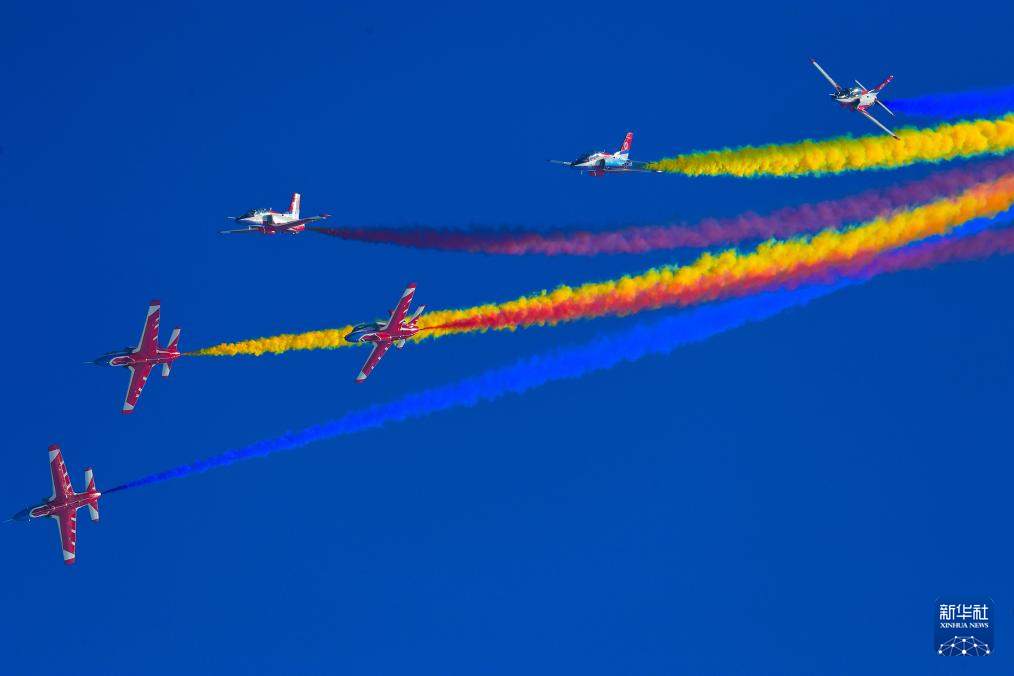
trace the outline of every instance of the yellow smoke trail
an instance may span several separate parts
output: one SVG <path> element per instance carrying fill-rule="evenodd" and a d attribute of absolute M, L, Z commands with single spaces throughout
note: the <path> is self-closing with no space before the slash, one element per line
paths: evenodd
<path fill-rule="evenodd" d="M 427 330 L 415 335 L 414 340 L 472 331 L 501 330 L 609 315 L 621 315 L 667 306 L 681 306 L 708 301 L 784 279 L 805 270 L 817 270 L 904 245 L 934 235 L 941 235 L 974 218 L 994 216 L 1009 209 L 1014 201 L 1014 173 L 993 181 L 981 184 L 952 199 L 943 199 L 844 230 L 825 230 L 815 236 L 765 242 L 746 255 L 731 249 L 717 254 L 705 253 L 690 265 L 655 268 L 635 276 L 575 287 L 563 286 L 500 304 L 491 304 L 460 310 L 438 311 L 422 316 L 418 323 Z M 338 329 L 289 334 L 234 343 L 226 343 L 192 353 L 211 356 L 274 353 L 300 349 L 328 349 L 350 345 L 342 338 L 352 327 Z"/>
<path fill-rule="evenodd" d="M 895 168 L 921 162 L 935 162 L 987 154 L 1002 155 L 1014 149 L 1014 112 L 996 120 L 980 120 L 941 124 L 933 129 L 904 128 L 897 131 L 900 141 L 885 135 L 852 138 L 847 136 L 818 141 L 809 140 L 787 144 L 776 144 L 691 153 L 648 163 L 647 168 L 694 176 L 706 175 L 710 176 L 727 175 L 742 177 L 816 175 L 858 170 Z"/>

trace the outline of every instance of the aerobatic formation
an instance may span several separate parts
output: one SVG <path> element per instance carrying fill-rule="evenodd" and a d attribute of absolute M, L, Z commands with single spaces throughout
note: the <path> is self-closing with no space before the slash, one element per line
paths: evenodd
<path fill-rule="evenodd" d="M 613 279 L 521 295 L 509 301 L 424 313 L 425 305 L 411 311 L 417 285 L 409 283 L 386 319 L 310 331 L 223 342 L 189 352 L 180 352 L 178 326 L 163 347 L 159 344 L 160 302 L 150 302 L 138 345 L 102 355 L 89 364 L 125 367 L 131 374 L 121 413 L 133 414 L 150 373 L 158 365 L 166 378 L 176 360 L 185 356 L 252 356 L 370 344 L 371 350 L 353 382 L 364 383 L 390 348 L 456 334 L 518 329 L 670 308 L 694 308 L 579 347 L 522 360 L 511 366 L 349 414 L 337 420 L 125 482 L 103 492 L 108 495 L 395 422 L 524 391 L 553 380 L 572 378 L 678 347 L 762 319 L 880 275 L 1014 253 L 1014 228 L 1009 227 L 1014 191 L 1014 120 L 1012 88 L 885 100 L 880 99 L 893 74 L 873 88 L 840 86 L 815 59 L 809 60 L 833 88 L 832 101 L 874 123 L 883 134 L 685 153 L 650 162 L 629 159 L 634 132 L 627 133 L 619 150 L 584 153 L 572 161 L 549 160 L 588 175 L 640 173 L 751 177 L 822 176 L 851 171 L 885 170 L 914 164 L 986 158 L 920 178 L 838 199 L 790 206 L 765 214 L 749 213 L 691 223 L 633 225 L 610 231 L 573 230 L 322 227 L 312 225 L 330 215 L 300 216 L 300 193 L 293 193 L 287 212 L 256 208 L 231 218 L 242 227 L 220 233 L 296 234 L 313 232 L 347 240 L 428 249 L 504 255 L 569 255 L 632 254 L 680 248 L 706 249 L 687 264 L 661 266 Z M 85 471 L 84 491 L 75 493 L 58 445 L 48 447 L 53 494 L 41 503 L 18 512 L 7 521 L 33 521 L 47 516 L 57 521 L 64 563 L 76 561 L 76 514 L 84 506 L 97 522 L 99 493 L 90 468 Z M 923 128 L 886 126 L 871 112 L 876 111 L 960 120 Z"/>

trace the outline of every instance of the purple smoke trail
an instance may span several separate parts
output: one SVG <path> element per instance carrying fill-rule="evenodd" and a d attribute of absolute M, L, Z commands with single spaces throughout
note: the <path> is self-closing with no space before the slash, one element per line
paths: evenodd
<path fill-rule="evenodd" d="M 827 201 L 781 209 L 763 216 L 750 212 L 728 219 L 705 219 L 694 225 L 634 226 L 612 231 L 558 231 L 543 233 L 528 231 L 455 230 L 425 227 L 401 228 L 380 227 L 310 228 L 322 233 L 347 240 L 401 245 L 417 248 L 509 255 L 566 255 L 629 254 L 686 247 L 701 248 L 755 239 L 782 238 L 826 228 L 867 221 L 895 210 L 962 192 L 974 184 L 995 179 L 1014 170 L 1014 156 L 934 174 L 926 178 L 887 188 L 872 190 L 839 200 Z"/>

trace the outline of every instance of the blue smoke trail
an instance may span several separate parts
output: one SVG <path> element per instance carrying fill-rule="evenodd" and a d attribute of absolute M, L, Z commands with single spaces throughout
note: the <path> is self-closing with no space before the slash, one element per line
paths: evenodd
<path fill-rule="evenodd" d="M 942 94 L 905 99 L 893 99 L 885 102 L 895 112 L 916 116 L 937 117 L 946 119 L 979 117 L 1005 113 L 1014 110 L 1014 86 L 999 89 L 969 92 Z"/>
<path fill-rule="evenodd" d="M 497 399 L 508 394 L 520 394 L 553 381 L 581 378 L 585 375 L 653 355 L 665 355 L 687 344 L 699 342 L 750 323 L 765 320 L 793 307 L 801 306 L 843 288 L 865 282 L 869 277 L 860 273 L 832 284 L 814 285 L 790 291 L 775 291 L 713 305 L 707 305 L 659 320 L 641 323 L 625 331 L 602 336 L 586 345 L 563 349 L 520 360 L 509 366 L 491 370 L 483 374 L 351 413 L 332 421 L 226 452 L 131 481 L 103 491 L 107 494 L 204 472 L 240 461 L 303 447 L 312 443 L 429 415 L 436 412 Z M 994 225 L 998 218 L 972 219 L 949 235 L 931 237 L 898 250 L 909 252 L 978 233 Z"/>
<path fill-rule="evenodd" d="M 769 318 L 789 308 L 803 305 L 853 282 L 812 287 L 790 292 L 773 292 L 711 306 L 706 306 L 658 321 L 641 323 L 628 330 L 600 337 L 588 344 L 523 359 L 509 366 L 491 370 L 483 374 L 351 413 L 332 421 L 226 452 L 131 481 L 102 492 L 107 494 L 203 472 L 240 461 L 303 447 L 311 443 L 379 427 L 385 424 L 426 416 L 436 412 L 496 399 L 508 394 L 520 394 L 550 382 L 576 378 L 651 355 L 667 354 L 682 346 L 703 340 L 746 324 Z"/>

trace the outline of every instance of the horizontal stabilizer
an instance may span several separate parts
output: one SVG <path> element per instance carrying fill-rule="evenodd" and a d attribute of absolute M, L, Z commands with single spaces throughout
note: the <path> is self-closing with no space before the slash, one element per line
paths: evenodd
<path fill-rule="evenodd" d="M 415 311 L 415 312 L 408 317 L 403 321 L 403 324 L 410 324 L 416 321 L 418 318 L 424 311 L 426 307 L 425 305 L 420 305 Z"/>
<path fill-rule="evenodd" d="M 88 467 L 85 471 L 85 492 L 89 492 L 96 491 L 96 488 L 92 468 Z M 88 508 L 91 520 L 95 522 L 99 521 L 98 498 L 95 498 L 87 503 Z"/>

